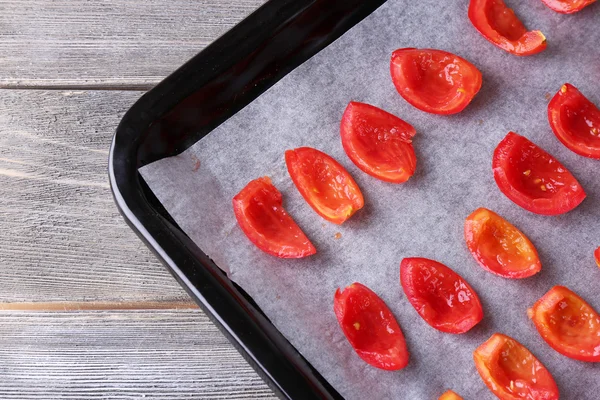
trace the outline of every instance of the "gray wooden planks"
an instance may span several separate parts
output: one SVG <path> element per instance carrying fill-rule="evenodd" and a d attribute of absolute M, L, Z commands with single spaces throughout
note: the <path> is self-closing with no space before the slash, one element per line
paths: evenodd
<path fill-rule="evenodd" d="M 265 0 L 104 0 L 94 1 L 0 0 L 0 87 L 13 87 L 40 86 L 51 87 L 80 86 L 88 88 L 120 87 L 146 89 L 154 85 L 265 2 Z"/>
<path fill-rule="evenodd" d="M 274 399 L 273 394 L 216 328 L 199 310 L 181 310 L 176 312 L 161 310 L 140 310 L 136 311 L 84 311 L 64 313 L 0 312 L 0 398 L 5 399 L 141 399 Z"/>
<path fill-rule="evenodd" d="M 188 299 L 183 290 L 124 222 L 117 210 L 109 188 L 107 172 L 108 151 L 114 130 L 123 114 L 143 92 L 125 91 L 66 91 L 0 90 L 0 227 L 0 280 L 2 284 L 0 302 L 33 301 L 77 301 L 102 300 L 127 301 Z"/>

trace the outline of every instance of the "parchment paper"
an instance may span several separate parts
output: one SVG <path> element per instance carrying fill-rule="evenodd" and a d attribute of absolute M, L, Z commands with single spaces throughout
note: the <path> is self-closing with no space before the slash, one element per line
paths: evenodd
<path fill-rule="evenodd" d="M 600 310 L 600 270 L 593 261 L 593 250 L 600 245 L 600 162 L 578 156 L 560 144 L 551 131 L 546 115 L 548 99 L 567 81 L 575 85 L 596 104 L 600 104 L 600 5 L 596 4 L 573 16 L 560 15 L 545 7 L 540 0 L 508 1 L 529 28 L 543 30 L 549 41 L 545 53 L 522 58 L 508 54 L 486 41 L 473 27 L 467 17 L 468 1 L 390 1 L 181 155 L 153 163 L 140 171 L 158 198 L 185 232 L 237 282 L 249 293 L 276 326 L 346 399 L 435 399 L 449 387 L 468 399 L 494 399 L 476 372 L 472 358 L 473 350 L 497 331 L 512 336 L 532 351 L 554 375 L 564 399 L 600 399 L 600 365 L 574 361 L 555 352 L 543 341 L 528 318 L 525 310 L 555 284 L 567 285 Z M 510 129 L 526 136 L 563 162 L 579 180 L 589 196 L 576 210 L 554 218 L 526 212 L 502 195 L 492 178 L 491 161 L 494 148 Z M 436 116 L 414 109 L 398 95 L 390 79 L 389 60 L 393 50 L 404 47 L 435 48 L 450 51 L 473 62 L 483 73 L 483 88 L 466 110 L 456 116 Z M 418 159 L 417 173 L 403 185 L 386 184 L 361 172 L 346 156 L 340 143 L 339 122 L 349 100 L 366 102 L 394 113 L 417 128 L 414 144 Z M 407 301 L 399 284 L 399 262 L 410 255 L 436 259 L 460 273 L 477 291 L 484 305 L 485 319 L 471 331 L 462 335 L 442 334 L 425 323 Z M 333 310 L 333 292 L 356 281 L 363 283 L 380 295 L 395 314 L 404 332 L 410 354 L 409 367 L 397 372 L 380 371 L 364 363 L 354 352 L 339 329 Z M 236 224 L 230 199 L 253 178 L 269 175 L 284 197 L 284 205 L 318 249 L 317 255 L 301 260 L 281 260 L 263 253 L 252 245 Z M 292 184 L 285 167 L 284 150 L 306 145 L 328 152 L 350 171 L 364 192 L 367 205 L 342 226 L 327 223 L 308 206 Z M 464 218 L 481 206 L 492 209 L 519 227 L 537 246 L 543 265 L 542 273 L 526 280 L 508 280 L 492 275 L 478 266 L 468 251 L 463 238 Z"/>

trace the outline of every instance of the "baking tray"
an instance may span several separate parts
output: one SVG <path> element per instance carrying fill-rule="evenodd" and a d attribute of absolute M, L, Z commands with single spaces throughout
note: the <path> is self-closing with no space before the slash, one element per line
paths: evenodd
<path fill-rule="evenodd" d="M 137 169 L 157 160 L 179 154 L 256 98 L 299 65 L 324 48 L 379 7 L 386 0 L 270 0 L 256 11 L 140 98 L 125 114 L 116 131 L 109 154 L 109 179 L 117 206 L 128 224 L 154 253 L 259 374 L 282 399 L 342 399 L 332 387 L 277 330 L 247 294 L 227 277 L 192 241 L 171 218 L 140 176 Z"/>

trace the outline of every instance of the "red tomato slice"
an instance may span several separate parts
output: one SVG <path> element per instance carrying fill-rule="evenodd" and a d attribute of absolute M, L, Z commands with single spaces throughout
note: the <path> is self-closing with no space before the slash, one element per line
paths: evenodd
<path fill-rule="evenodd" d="M 416 132 L 412 126 L 399 118 L 379 108 L 364 103 L 350 102 L 344 113 L 341 124 L 341 136 L 342 144 L 346 153 L 356 166 L 366 173 L 381 180 L 394 183 L 402 183 L 406 181 L 414 174 L 416 166 L 416 156 L 412 144 L 412 138 Z"/>
<path fill-rule="evenodd" d="M 545 36 L 539 31 L 527 31 L 522 22 L 518 19 L 513 10 L 507 7 L 503 0 L 471 0 L 468 13 L 469 18 L 476 29 L 489 41 L 493 44 L 512 54 L 523 56 L 535 54 L 544 50 L 547 44 Z"/>
<path fill-rule="evenodd" d="M 387 306 L 375 293 L 365 286 L 359 283 L 354 283 L 342 291 L 338 288 L 334 297 L 334 310 L 339 323 L 346 337 L 358 355 L 366 362 L 375 367 L 386 370 L 398 370 L 404 368 L 408 363 L 409 356 L 403 334 L 396 320 Z"/>
<path fill-rule="evenodd" d="M 459 334 L 466 332 L 483 319 L 482 307 L 477 295 L 467 282 L 455 272 L 446 266 L 438 262 L 423 258 L 406 258 L 402 260 L 400 274 L 402 287 L 409 301 L 422 318 L 431 326 L 443 332 Z"/>
<path fill-rule="evenodd" d="M 585 199 L 586 195 L 580 184 L 566 168 L 551 155 L 524 137 L 510 131 L 496 148 L 493 157 L 493 170 L 495 180 L 501 191 L 513 202 L 527 210 L 541 215 L 555 215 L 565 213 L 575 208 Z"/>
<path fill-rule="evenodd" d="M 328 155 L 318 150 L 307 147 L 303 147 L 284 152 L 288 171 L 295 185 L 308 204 L 320 215 L 327 220 L 340 225 L 364 206 L 364 199 L 360 189 L 352 177 L 338 162 Z"/>
<path fill-rule="evenodd" d="M 599 247 L 595 250 L 594 255 L 596 263 L 600 269 L 600 247 Z"/>
<path fill-rule="evenodd" d="M 557 12 L 565 14 L 569 14 L 574 13 L 579 11 L 585 7 L 595 2 L 597 0 L 542 0 L 544 4 L 553 10 Z"/>
<path fill-rule="evenodd" d="M 480 71 L 472 64 L 464 59 L 446 51 L 429 49 L 403 48 L 393 52 L 391 60 L 391 74 L 394 85 L 401 96 L 409 103 L 420 110 L 436 114 L 454 114 L 463 110 L 471 101 L 481 88 L 482 78 Z"/>
<path fill-rule="evenodd" d="M 557 400 L 559 396 L 558 388 L 552 376 L 542 363 L 524 346 L 512 338 L 502 334 L 496 333 L 489 339 L 475 350 L 473 354 L 476 367 L 483 381 L 498 398 L 505 400 Z"/>
<path fill-rule="evenodd" d="M 517 279 L 532 276 L 541 270 L 541 263 L 536 249 L 530 241 L 521 231 L 497 214 L 485 208 L 479 208 L 466 218 L 464 230 L 465 240 L 471 253 L 480 266 L 492 273 L 507 278 Z"/>
<path fill-rule="evenodd" d="M 600 315 L 587 303 L 575 293 L 563 286 L 555 286 L 533 305 L 527 312 L 543 339 L 556 351 L 568 357 L 578 360 L 590 362 L 600 362 Z"/>
<path fill-rule="evenodd" d="M 453 391 L 452 390 L 448 390 L 440 396 L 438 400 L 462 400 L 464 399 Z"/>
<path fill-rule="evenodd" d="M 316 253 L 316 249 L 291 217 L 287 213 L 282 206 L 282 195 L 271 182 L 270 178 L 263 177 L 252 181 L 233 198 L 233 207 L 236 219 L 243 232 L 258 248 L 267 253 L 282 258 L 302 258 Z"/>
<path fill-rule="evenodd" d="M 556 136 L 567 148 L 580 155 L 592 158 L 600 159 L 600 110 L 573 86 L 566 82 L 556 94 L 550 102 L 548 106 L 548 116 L 550 124 Z"/>

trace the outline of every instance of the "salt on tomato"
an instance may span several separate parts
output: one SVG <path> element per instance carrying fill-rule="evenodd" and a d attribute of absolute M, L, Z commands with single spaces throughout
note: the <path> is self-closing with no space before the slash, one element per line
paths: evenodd
<path fill-rule="evenodd" d="M 542 0 L 544 4 L 553 10 L 559 13 L 567 14 L 571 14 L 579 11 L 585 7 L 595 2 L 597 0 Z"/>
<path fill-rule="evenodd" d="M 580 155 L 591 158 L 600 159 L 600 110 L 590 101 L 576 88 L 567 82 L 561 88 L 552 99 L 548 106 L 548 117 L 551 128 L 556 136 L 567 148 Z"/>
<path fill-rule="evenodd" d="M 387 306 L 372 290 L 359 283 L 354 283 L 342 291 L 338 288 L 334 297 L 334 311 L 340 326 L 347 339 L 359 356 L 366 362 L 375 367 L 386 370 L 398 370 L 404 368 L 408 363 L 409 356 L 403 334 L 396 320 Z"/>
<path fill-rule="evenodd" d="M 414 174 L 416 167 L 416 157 L 412 143 L 412 138 L 416 132 L 412 126 L 401 119 L 383 110 L 368 104 L 356 102 L 350 102 L 347 107 L 342 118 L 341 127 L 341 139 L 344 150 L 348 156 L 356 166 L 366 173 L 381 180 L 393 183 L 402 183 L 406 181 Z"/>
<path fill-rule="evenodd" d="M 272 183 L 269 177 L 263 177 L 252 181 L 235 196 L 232 200 L 235 217 L 241 229 L 252 243 L 261 250 L 269 254 L 282 258 L 302 258 L 316 253 L 316 249 L 292 218 L 285 210 L 282 205 L 282 195 Z"/>
<path fill-rule="evenodd" d="M 491 43 L 512 54 L 523 56 L 535 54 L 545 50 L 547 43 L 545 36 L 539 31 L 528 31 L 523 24 L 515 14 L 513 10 L 507 7 L 503 0 L 471 0 L 469 5 L 468 16 L 474 27 Z"/>
<path fill-rule="evenodd" d="M 472 64 L 461 57 L 445 51 L 430 49 L 403 48 L 393 52 L 391 59 L 391 72 L 392 80 L 399 94 L 409 103 L 420 110 L 436 114 L 454 114 L 463 110 L 471 101 L 481 88 L 482 78 L 480 71 Z"/>
<path fill-rule="evenodd" d="M 498 145 L 494 152 L 492 165 L 495 181 L 502 192 L 516 204 L 531 212 L 544 215 L 555 215 L 565 213 L 575 208 L 585 199 L 586 195 L 582 187 L 572 174 L 558 161 L 548 153 L 524 137 L 510 131 Z"/>
<path fill-rule="evenodd" d="M 438 400 L 463 400 L 463 398 L 453 391 L 452 390 L 448 390 L 441 395 Z"/>
<path fill-rule="evenodd" d="M 302 147 L 284 152 L 286 163 L 289 174 L 298 190 L 310 206 L 321 216 L 327 220 L 340 225 L 365 205 L 361 190 L 346 169 L 330 156 L 318 150 L 308 147 Z"/>
<path fill-rule="evenodd" d="M 487 208 L 479 208 L 469 215 L 465 221 L 464 232 L 466 242 L 469 250 L 479 265 L 488 271 L 503 277 L 516 279 L 530 277 L 541 270 L 541 263 L 536 249 L 527 237 L 513 225 L 497 214 Z"/>
<path fill-rule="evenodd" d="M 539 360 L 524 346 L 513 338 L 496 332 L 485 342 L 476 349 L 473 354 L 476 368 L 485 384 L 499 398 L 505 400 L 559 400 L 558 388 L 551 374 Z"/>
<path fill-rule="evenodd" d="M 480 322 L 483 317 L 483 310 L 479 299 L 476 293 L 466 281 L 454 271 L 439 262 L 424 258 L 406 258 L 401 261 L 400 270 L 401 286 L 410 303 L 425 321 L 434 328 L 444 332 L 457 334 L 464 333 Z"/>
<path fill-rule="evenodd" d="M 566 356 L 577 360 L 591 362 L 600 362 L 600 315 L 578 295 L 564 286 L 555 286 L 541 298 L 528 310 L 528 314 L 542 338 L 556 351 Z"/>

